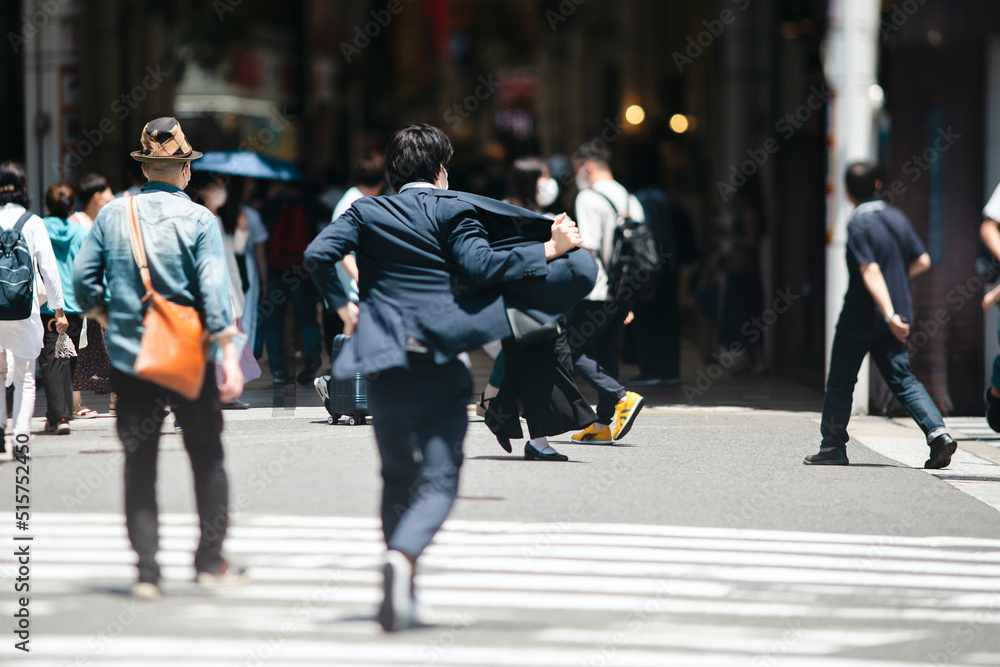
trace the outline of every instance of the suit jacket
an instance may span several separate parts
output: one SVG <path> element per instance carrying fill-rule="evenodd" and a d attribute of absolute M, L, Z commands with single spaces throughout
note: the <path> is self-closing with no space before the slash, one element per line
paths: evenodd
<path fill-rule="evenodd" d="M 543 322 L 562 315 L 588 294 L 596 278 L 596 264 L 588 252 L 573 252 L 547 263 L 541 243 L 549 239 L 551 220 L 520 208 L 475 195 L 427 188 L 412 188 L 395 195 L 363 198 L 323 230 L 305 251 L 305 264 L 331 310 L 347 304 L 347 296 L 336 274 L 336 262 L 355 250 L 359 271 L 360 316 L 356 335 L 346 342 L 332 369 L 338 379 L 409 365 L 405 346 L 411 337 L 430 349 L 436 363 L 445 363 L 464 351 L 511 335 L 504 306 L 519 307 Z"/>

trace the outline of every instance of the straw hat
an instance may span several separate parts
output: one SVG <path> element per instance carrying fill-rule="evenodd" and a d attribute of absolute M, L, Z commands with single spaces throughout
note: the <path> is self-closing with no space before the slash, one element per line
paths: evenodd
<path fill-rule="evenodd" d="M 142 150 L 130 153 L 132 158 L 141 162 L 167 161 L 180 162 L 191 161 L 202 157 L 202 152 L 193 151 L 186 139 L 179 123 L 174 117 L 163 117 L 148 122 L 143 129 L 141 137 Z"/>

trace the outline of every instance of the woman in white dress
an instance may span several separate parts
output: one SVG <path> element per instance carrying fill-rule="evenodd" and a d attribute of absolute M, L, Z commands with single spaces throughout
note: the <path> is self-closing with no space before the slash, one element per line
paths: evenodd
<path fill-rule="evenodd" d="M 26 444 L 30 438 L 30 422 L 35 406 L 35 362 L 42 348 L 43 332 L 37 291 L 33 291 L 33 302 L 30 315 L 27 319 L 5 320 L 0 312 L 0 359 L 7 359 L 6 351 L 11 351 L 14 379 L 13 426 L 12 430 L 16 445 Z M 53 322 L 57 331 L 64 333 L 69 325 L 63 310 L 63 293 L 57 263 L 45 225 L 40 217 L 32 214 L 26 221 L 21 232 L 42 279 L 49 303 L 55 312 Z M 0 166 L 0 233 L 13 229 L 26 212 L 30 203 L 25 168 L 18 163 L 7 162 Z M 3 436 L 6 432 L 7 412 L 6 401 L 0 401 L 0 451 L 3 451 Z"/>

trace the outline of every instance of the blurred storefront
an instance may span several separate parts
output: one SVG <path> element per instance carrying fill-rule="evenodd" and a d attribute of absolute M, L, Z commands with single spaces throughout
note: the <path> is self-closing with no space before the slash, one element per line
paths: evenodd
<path fill-rule="evenodd" d="M 180 117 L 193 144 L 202 150 L 249 148 L 296 161 L 318 189 L 347 180 L 353 159 L 368 146 L 382 146 L 390 131 L 408 122 L 429 122 L 448 132 L 456 146 L 453 186 L 503 197 L 507 165 L 521 154 L 568 155 L 583 141 L 599 136 L 614 149 L 616 174 L 624 180 L 639 156 L 656 155 L 670 197 L 693 219 L 700 253 L 698 268 L 687 273 L 685 322 L 708 360 L 719 341 L 727 273 L 733 273 L 739 247 L 749 248 L 760 282 L 742 315 L 761 322 L 762 353 L 773 371 L 819 387 L 823 381 L 827 222 L 828 97 L 823 70 L 823 45 L 830 5 L 826 0 L 716 0 L 699 4 L 678 0 L 285 0 L 165 0 L 154 4 L 119 0 L 21 0 L 21 11 L 4 10 L 23 32 L 23 17 L 48 17 L 18 51 L 0 56 L 0 72 L 10 89 L 24 88 L 22 107 L 0 111 L 5 127 L 24 127 L 24 137 L 5 137 L 0 149 L 31 164 L 36 197 L 50 181 L 98 170 L 124 186 L 132 174 L 125 154 L 135 148 L 144 121 L 165 114 Z M 883 104 L 877 145 L 891 181 L 903 178 L 907 191 L 894 202 L 911 216 L 940 266 L 914 283 L 918 313 L 945 308 L 948 290 L 970 275 L 980 208 L 1000 173 L 985 149 L 987 101 L 1000 96 L 999 67 L 987 67 L 990 36 L 1000 34 L 1000 8 L 987 0 L 882 2 L 884 31 L 879 44 Z M 913 363 L 939 403 L 962 413 L 980 410 L 984 345 L 982 313 L 970 304 L 919 349 Z M 911 184 L 906 161 L 932 144 L 936 130 L 952 126 L 962 138 Z M 794 306 L 772 323 L 759 319 L 779 292 L 794 297 Z"/>

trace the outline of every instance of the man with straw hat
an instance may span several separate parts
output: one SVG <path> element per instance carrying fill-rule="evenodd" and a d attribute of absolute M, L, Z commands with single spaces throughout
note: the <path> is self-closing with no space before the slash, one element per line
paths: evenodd
<path fill-rule="evenodd" d="M 131 587 L 134 596 L 145 599 L 159 597 L 158 526 L 156 493 L 157 453 L 161 424 L 169 404 L 182 428 L 184 443 L 192 464 L 201 535 L 194 559 L 197 582 L 209 586 L 244 584 L 245 573 L 230 566 L 220 551 L 228 526 L 228 480 L 223 464 L 221 404 L 235 400 L 242 392 L 243 382 L 237 345 L 241 340 L 233 319 L 222 237 L 216 218 L 205 208 L 192 202 L 183 191 L 191 177 L 191 162 L 203 154 L 192 149 L 175 118 L 159 118 L 146 124 L 141 135 L 141 150 L 130 153 L 141 165 L 147 180 L 134 202 L 153 288 L 170 302 L 197 309 L 211 341 L 205 379 L 199 396 L 193 400 L 137 376 L 134 367 L 143 333 L 145 287 L 131 249 L 129 208 L 132 198 L 118 198 L 101 209 L 74 265 L 74 289 L 81 308 L 95 310 L 108 326 L 107 346 L 112 364 L 112 385 L 118 393 L 117 428 L 125 450 L 125 507 L 128 536 L 138 556 L 138 582 Z M 221 361 L 224 381 L 216 386 L 214 365 Z"/>

